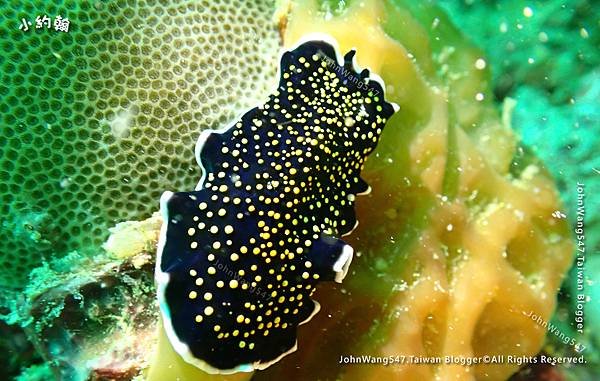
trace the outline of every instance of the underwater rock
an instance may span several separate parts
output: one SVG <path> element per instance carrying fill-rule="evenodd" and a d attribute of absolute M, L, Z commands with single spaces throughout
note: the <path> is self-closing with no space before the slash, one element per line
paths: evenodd
<path fill-rule="evenodd" d="M 36 351 L 23 328 L 15 324 L 8 324 L 0 319 L 0 346 L 4 352 L 0 359 L 0 374 L 6 378 L 14 378 L 19 374 L 24 364 L 40 363 L 42 360 Z M 0 309 L 0 314 L 4 315 L 10 312 Z"/>
<path fill-rule="evenodd" d="M 23 327 L 37 351 L 43 358 L 54 377 L 61 380 L 129 380 L 147 366 L 150 356 L 149 349 L 156 346 L 158 317 L 153 280 L 154 265 L 147 253 L 143 252 L 125 259 L 98 258 L 92 260 L 73 254 L 61 259 L 61 263 L 47 265 L 34 271 L 31 285 L 26 289 L 23 300 L 15 306 L 12 319 Z M 24 373 L 22 380 L 39 380 L 39 374 L 48 371 L 33 369 Z M 76 266 L 77 270 L 65 273 L 63 268 L 65 261 L 70 266 Z"/>

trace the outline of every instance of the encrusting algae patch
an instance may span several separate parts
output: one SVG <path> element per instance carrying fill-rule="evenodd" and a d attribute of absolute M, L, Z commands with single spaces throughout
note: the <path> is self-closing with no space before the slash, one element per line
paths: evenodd
<path fill-rule="evenodd" d="M 151 217 L 142 221 L 128 221 L 122 222 L 109 229 L 111 234 L 107 240 L 102 246 L 108 255 L 117 258 L 128 258 L 143 252 L 150 252 L 155 250 L 155 246 L 158 240 L 158 232 L 162 223 L 162 216 L 157 212 Z"/>

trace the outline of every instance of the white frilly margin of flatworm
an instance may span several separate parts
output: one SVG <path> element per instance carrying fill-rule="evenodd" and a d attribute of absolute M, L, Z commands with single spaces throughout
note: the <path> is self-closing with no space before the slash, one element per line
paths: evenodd
<path fill-rule="evenodd" d="M 258 362 L 246 364 L 242 364 L 231 369 L 219 369 L 198 358 L 194 357 L 188 345 L 180 340 L 174 330 L 170 316 L 170 311 L 166 302 L 165 293 L 170 278 L 168 273 L 161 271 L 161 260 L 166 241 L 167 230 L 169 218 L 167 205 L 174 192 L 167 191 L 162 194 L 160 201 L 160 208 L 163 220 L 157 247 L 157 255 L 155 273 L 155 280 L 157 284 L 157 295 L 165 332 L 174 350 L 188 363 L 210 374 L 231 374 L 239 372 L 250 372 L 256 370 L 262 370 L 277 362 L 287 355 L 297 351 L 297 340 L 292 348 L 275 359 L 267 362 Z M 195 154 L 196 160 L 202 171 L 202 177 L 194 190 L 198 191 L 203 189 L 206 173 L 201 161 L 201 151 L 209 135 L 215 133 L 223 133 L 235 127 L 236 124 L 247 111 L 247 109 L 229 125 L 222 129 L 214 130 L 210 129 L 202 131 L 195 146 Z M 304 43 L 311 41 L 322 41 L 331 45 L 335 50 L 337 64 L 343 67 L 344 59 L 334 38 L 326 34 L 318 33 L 312 33 L 304 36 L 293 48 L 284 51 L 279 58 L 279 63 L 285 52 L 292 51 Z M 341 283 L 347 273 L 353 257 L 353 250 L 351 246 L 345 245 L 340 256 L 333 266 L 336 282 Z M 371 72 L 366 81 L 373 80 L 379 83 L 383 92 L 383 99 L 385 99 L 385 85 L 381 77 Z M 319 302 L 313 300 L 315 307 L 310 316 L 299 324 L 304 324 L 311 320 L 320 310 Z M 356 64 L 354 56 L 352 64 L 353 70 L 359 74 L 363 70 Z M 281 76 L 281 64 L 278 68 L 276 90 Z M 391 102 L 395 113 L 399 110 L 399 106 Z M 362 194 L 370 193 L 370 188 Z M 353 229 L 358 225 L 358 220 Z"/>

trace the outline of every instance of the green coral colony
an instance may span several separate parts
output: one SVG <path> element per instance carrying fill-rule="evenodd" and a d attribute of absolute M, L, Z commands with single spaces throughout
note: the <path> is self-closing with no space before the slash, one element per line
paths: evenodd
<path fill-rule="evenodd" d="M 119 222 L 149 217 L 156 209 L 156 201 L 164 188 L 188 189 L 197 183 L 194 160 L 190 151 L 201 130 L 223 125 L 267 94 L 276 71 L 279 38 L 276 28 L 270 24 L 271 0 L 242 1 L 214 0 L 156 2 L 152 0 L 128 1 L 34 1 L 5 1 L 0 6 L 0 122 L 0 210 L 3 217 L 0 228 L 0 286 L 18 288 L 25 285 L 29 272 L 44 261 L 75 251 L 80 255 L 96 256 L 109 235 L 108 229 Z M 21 18 L 35 19 L 38 14 L 54 18 L 59 14 L 71 20 L 69 33 L 32 27 L 26 32 L 18 29 Z"/>
<path fill-rule="evenodd" d="M 384 100 L 382 83 L 367 70 L 357 71 L 353 63 L 354 51 L 350 51 L 342 60 L 327 36 L 321 36 L 284 53 L 281 59 L 280 85 L 264 104 L 247 112 L 231 127 L 222 131 L 204 131 L 197 145 L 197 160 L 205 172 L 195 192 L 164 193 L 161 202 L 164 223 L 159 243 L 156 273 L 159 300 L 166 332 L 175 349 L 186 361 L 212 373 L 228 373 L 265 368 L 296 349 L 296 329 L 318 312 L 320 306 L 310 298 L 319 281 L 343 281 L 352 259 L 354 249 L 337 237 L 349 234 L 357 224 L 354 208 L 355 196 L 369 191 L 369 186 L 359 176 L 365 160 L 375 147 L 385 124 L 398 107 Z"/>

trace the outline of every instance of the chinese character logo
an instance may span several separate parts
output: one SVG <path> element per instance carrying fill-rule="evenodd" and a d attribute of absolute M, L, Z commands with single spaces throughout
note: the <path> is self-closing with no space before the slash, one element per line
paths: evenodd
<path fill-rule="evenodd" d="M 70 22 L 68 18 L 64 18 L 60 15 L 56 16 L 53 23 L 51 18 L 46 15 L 38 15 L 35 20 L 35 29 L 51 29 L 53 25 L 54 31 L 61 32 L 69 32 Z M 30 26 L 32 26 L 32 22 L 27 20 L 26 18 L 22 18 L 20 23 L 19 30 L 26 32 L 28 31 Z"/>
<path fill-rule="evenodd" d="M 54 23 L 54 28 L 56 31 L 67 32 L 69 31 L 69 28 L 70 22 L 68 18 L 64 18 L 64 20 L 60 15 L 55 18 Z"/>
<path fill-rule="evenodd" d="M 19 27 L 19 29 L 25 31 L 23 32 L 27 32 L 29 30 L 29 26 L 33 25 L 32 24 L 32 23 L 24 18 L 21 19 L 21 24 Z"/>

